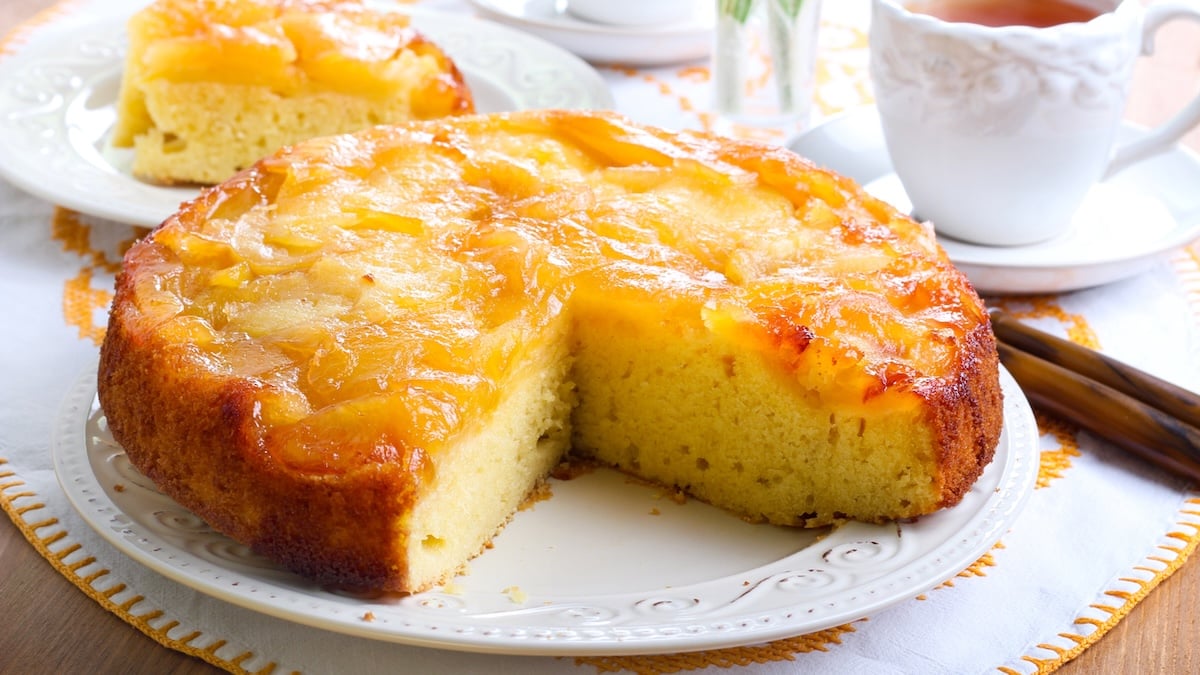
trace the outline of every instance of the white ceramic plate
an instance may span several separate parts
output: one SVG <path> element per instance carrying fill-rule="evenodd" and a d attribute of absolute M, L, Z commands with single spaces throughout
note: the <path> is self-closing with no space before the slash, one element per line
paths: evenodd
<path fill-rule="evenodd" d="M 476 9 L 488 18 L 515 26 L 571 51 L 583 58 L 596 63 L 636 66 L 660 66 L 701 59 L 708 55 L 712 47 L 715 18 L 712 1 L 695 2 L 692 17 L 679 23 L 657 26 L 617 26 L 592 23 L 575 17 L 566 11 L 563 0 L 470 0 Z"/>
<path fill-rule="evenodd" d="M 1028 403 L 1008 373 L 1001 371 L 1006 423 L 993 462 L 959 505 L 912 522 L 883 525 L 848 524 L 837 529 L 813 531 L 750 524 L 699 502 L 677 503 L 650 488 L 603 469 L 565 482 L 552 481 L 553 497 L 519 513 L 469 569 L 448 588 L 412 595 L 355 595 L 322 588 L 282 570 L 220 534 L 160 492 L 134 468 L 112 439 L 95 398 L 94 370 L 72 388 L 56 425 L 53 451 L 56 474 L 69 499 L 90 526 L 125 554 L 175 581 L 234 604 L 307 625 L 385 641 L 480 652 L 564 655 L 658 653 L 729 647 L 788 637 L 844 624 L 919 595 L 961 571 L 989 550 L 1008 530 L 1032 491 L 1039 465 L 1038 432 Z"/>
<path fill-rule="evenodd" d="M 938 240 L 953 261 L 982 293 L 1058 293 L 1096 286 L 1133 276 L 1151 267 L 1161 255 L 1200 237 L 1200 156 L 1184 148 L 1177 147 L 1122 172 L 1091 190 L 1066 233 L 1045 242 L 1028 246 L 996 247 L 973 245 L 942 236 Z M 913 207 L 891 165 L 876 110 L 868 106 L 835 117 L 794 139 L 788 147 L 825 167 L 852 178 L 865 186 L 867 190 L 907 213 Z M 1125 141 L 1141 133 L 1140 128 L 1126 123 L 1119 132 Z"/>
<path fill-rule="evenodd" d="M 0 174 L 22 189 L 57 204 L 92 215 L 137 225 L 154 226 L 178 209 L 180 202 L 196 197 L 198 189 L 153 186 L 131 177 L 132 151 L 113 149 L 109 143 L 123 62 L 124 24 L 131 9 L 126 2 L 103 6 L 102 14 L 83 24 L 76 21 L 40 27 L 27 42 L 17 44 L 13 53 L 0 58 Z M 546 108 L 612 108 L 614 103 L 606 83 L 592 67 L 569 53 L 525 33 L 468 16 L 414 12 L 412 24 L 449 53 L 465 76 L 480 112 Z"/>

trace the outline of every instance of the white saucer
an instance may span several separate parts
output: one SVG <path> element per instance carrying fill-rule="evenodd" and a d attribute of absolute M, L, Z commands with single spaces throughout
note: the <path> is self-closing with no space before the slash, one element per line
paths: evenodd
<path fill-rule="evenodd" d="M 591 62 L 635 66 L 660 66 L 705 58 L 711 50 L 715 20 L 711 2 L 695 2 L 692 18 L 671 25 L 635 27 L 606 25 L 582 20 L 567 13 L 563 0 L 470 0 L 476 9 L 487 18 L 512 25 L 560 46 Z"/>
<path fill-rule="evenodd" d="M 1200 237 L 1200 155 L 1179 146 L 1122 172 L 1091 190 L 1068 231 L 1052 240 L 1028 246 L 996 247 L 973 245 L 945 237 L 937 238 L 952 260 L 982 293 L 1056 293 L 1088 288 L 1134 276 L 1152 266 L 1161 255 Z M 814 162 L 858 181 L 870 192 L 908 213 L 912 206 L 890 162 L 876 110 L 868 106 L 836 116 L 791 141 L 788 147 Z M 1126 123 L 1119 132 L 1123 140 L 1142 134 L 1140 128 Z"/>
<path fill-rule="evenodd" d="M 123 63 L 126 19 L 143 4 L 142 0 L 108 0 L 91 4 L 39 27 L 0 60 L 0 175 L 18 187 L 54 203 L 98 217 L 136 225 L 154 226 L 178 209 L 181 202 L 196 197 L 198 188 L 156 186 L 139 181 L 131 175 L 132 150 L 114 149 L 109 143 Z M 412 11 L 414 26 L 448 52 L 466 79 L 480 112 L 549 108 L 612 108 L 614 103 L 606 82 L 593 67 L 559 47 L 517 30 L 470 16 Z"/>

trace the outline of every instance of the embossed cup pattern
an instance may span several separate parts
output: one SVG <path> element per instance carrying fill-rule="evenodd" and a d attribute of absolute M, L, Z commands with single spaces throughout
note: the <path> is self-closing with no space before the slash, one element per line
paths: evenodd
<path fill-rule="evenodd" d="M 1142 51 L 1145 14 L 1137 1 L 1109 2 L 1109 12 L 1087 22 L 1038 29 L 1022 26 L 996 28 L 948 22 L 908 11 L 894 0 L 873 0 L 870 40 L 871 75 L 889 154 L 914 208 L 914 216 L 931 221 L 938 233 L 984 245 L 1025 245 L 1048 239 L 1065 231 L 1089 189 L 1105 175 L 1125 105 L 1135 62 Z M 1163 150 L 1175 139 L 1160 144 Z"/>

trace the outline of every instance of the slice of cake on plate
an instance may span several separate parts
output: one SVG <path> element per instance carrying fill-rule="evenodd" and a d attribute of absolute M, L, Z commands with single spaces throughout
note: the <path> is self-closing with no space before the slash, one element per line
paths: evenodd
<path fill-rule="evenodd" d="M 469 88 L 449 56 L 411 27 L 407 15 L 370 9 L 357 0 L 159 0 L 134 15 L 128 23 L 129 45 L 118 102 L 118 119 L 111 139 L 115 147 L 134 147 L 133 174 L 143 180 L 163 184 L 218 183 L 282 146 L 317 136 L 354 131 L 376 124 L 445 117 L 474 111 Z"/>

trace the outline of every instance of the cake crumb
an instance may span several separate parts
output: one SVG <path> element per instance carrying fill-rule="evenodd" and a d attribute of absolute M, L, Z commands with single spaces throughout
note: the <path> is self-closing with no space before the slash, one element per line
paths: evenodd
<path fill-rule="evenodd" d="M 682 505 L 688 503 L 688 495 L 680 489 L 667 489 L 661 493 L 660 498 L 664 497 L 672 501 L 677 504 Z"/>
<path fill-rule="evenodd" d="M 530 492 L 518 506 L 518 510 L 523 511 L 530 509 L 538 502 L 549 500 L 553 495 L 552 487 L 547 481 L 541 481 Z"/>
<path fill-rule="evenodd" d="M 551 472 L 551 477 L 560 480 L 567 481 L 586 474 L 594 472 L 598 465 L 593 461 L 583 458 L 570 457 L 557 465 Z"/>
<path fill-rule="evenodd" d="M 450 582 L 443 585 L 441 591 L 447 595 L 460 596 L 464 593 L 463 588 L 458 584 L 454 582 Z"/>
<path fill-rule="evenodd" d="M 527 595 L 519 586 L 511 586 L 504 589 L 502 592 L 507 595 L 510 601 L 515 604 L 524 604 L 528 599 Z"/>
<path fill-rule="evenodd" d="M 376 618 L 373 612 L 368 611 L 363 614 L 361 618 L 362 621 L 367 622 L 373 622 Z"/>
<path fill-rule="evenodd" d="M 119 493 L 124 492 L 126 488 L 123 484 L 119 483 L 113 485 L 114 492 L 115 491 Z"/>

